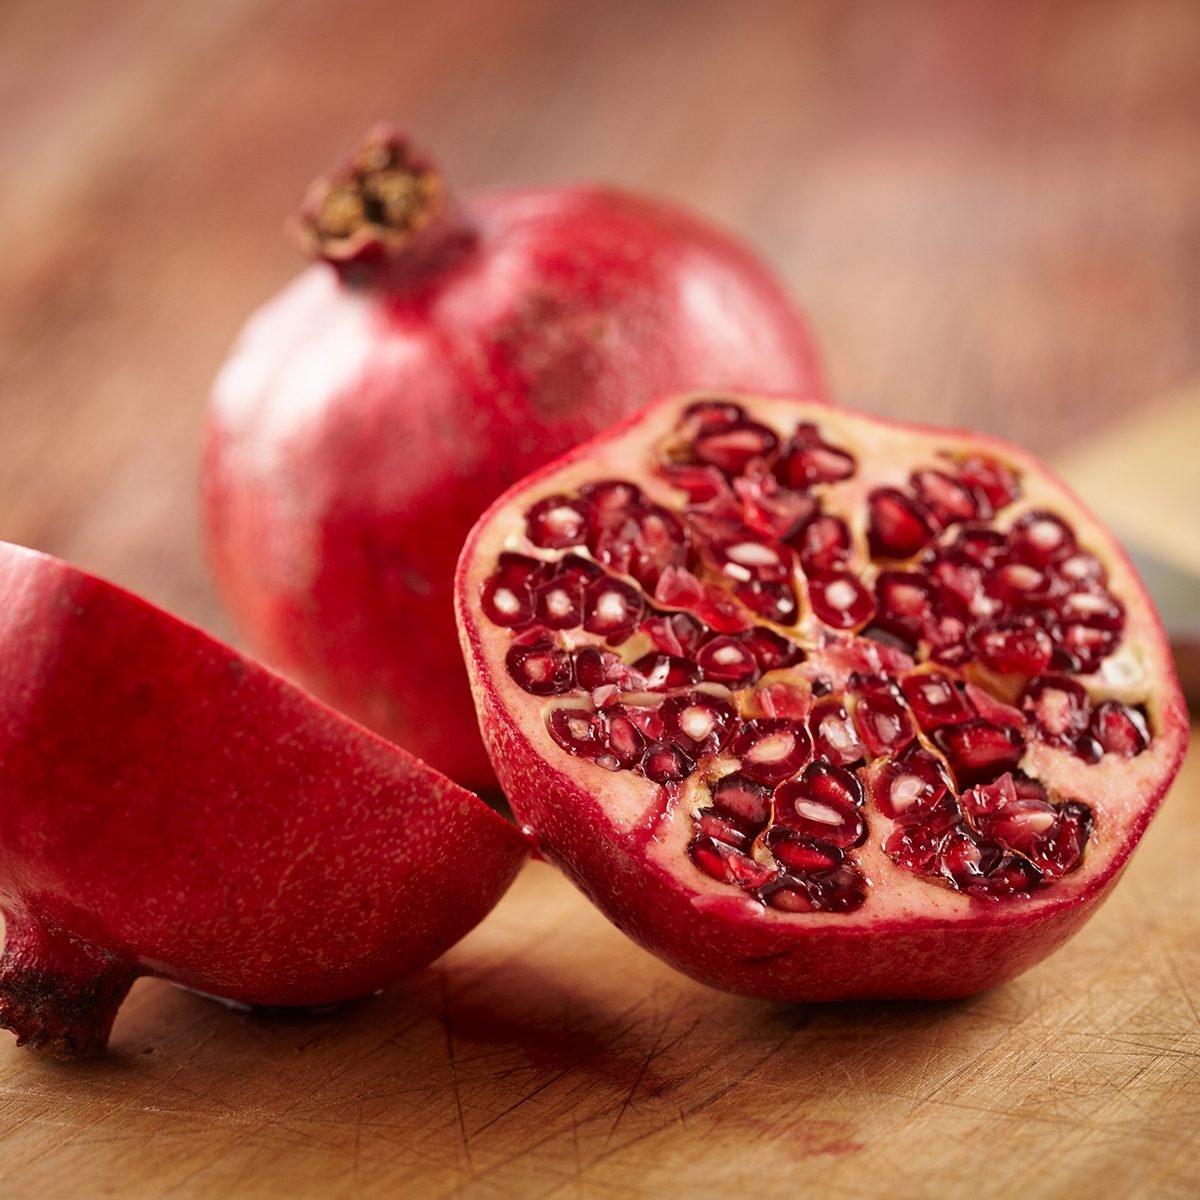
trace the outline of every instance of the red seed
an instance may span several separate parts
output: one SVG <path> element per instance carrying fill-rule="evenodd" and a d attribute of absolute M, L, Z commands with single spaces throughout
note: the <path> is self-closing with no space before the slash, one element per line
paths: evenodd
<path fill-rule="evenodd" d="M 693 451 L 697 461 L 714 466 L 729 475 L 737 475 L 743 472 L 752 459 L 766 457 L 774 450 L 778 442 L 776 435 L 764 426 L 751 421 L 742 421 L 737 424 L 716 432 L 700 435 L 694 442 Z"/>
<path fill-rule="evenodd" d="M 570 691 L 574 684 L 574 670 L 571 656 L 557 645 L 542 631 L 536 630 L 521 636 L 530 640 L 516 640 L 510 647 L 506 656 L 506 665 L 510 675 L 523 690 L 535 695 L 555 695 Z"/>
<path fill-rule="evenodd" d="M 643 734 L 631 718 L 627 709 L 621 705 L 605 710 L 603 717 L 603 731 L 601 737 L 605 751 L 611 756 L 617 769 L 628 770 L 636 766 L 644 754 L 646 742 Z"/>
<path fill-rule="evenodd" d="M 888 632 L 898 637 L 908 646 L 915 646 L 935 620 L 935 603 L 938 597 L 935 585 L 923 574 L 912 571 L 883 571 L 876 580 L 876 614 L 875 623 Z"/>
<path fill-rule="evenodd" d="M 1097 629 L 1118 630 L 1124 625 L 1124 607 L 1102 587 L 1095 586 L 1069 593 L 1059 601 L 1055 610 L 1065 624 L 1078 624 Z"/>
<path fill-rule="evenodd" d="M 854 720 L 868 753 L 874 756 L 897 753 L 916 738 L 916 722 L 902 700 L 898 689 L 893 684 L 881 684 L 864 689 L 856 697 L 854 707 Z"/>
<path fill-rule="evenodd" d="M 784 781 L 775 790 L 774 821 L 806 837 L 816 839 L 842 849 L 859 844 L 866 837 L 866 824 L 860 809 L 864 799 L 862 786 L 854 775 L 844 768 L 818 761 L 811 764 L 800 778 Z"/>
<path fill-rule="evenodd" d="M 775 472 L 781 483 L 790 488 L 804 490 L 814 486 L 842 481 L 855 475 L 856 463 L 852 455 L 824 441 L 814 424 L 804 423 L 798 426 L 792 438 L 782 451 Z"/>
<path fill-rule="evenodd" d="M 998 512 L 1019 497 L 1021 493 L 1016 474 L 998 460 L 982 455 L 971 455 L 958 462 L 958 476 L 964 483 L 980 492 L 987 500 L 993 512 Z"/>
<path fill-rule="evenodd" d="M 922 821 L 937 809 L 948 793 L 949 785 L 941 768 L 933 756 L 923 753 L 922 755 L 884 761 L 871 769 L 869 786 L 874 803 L 884 815 L 903 822 Z"/>
<path fill-rule="evenodd" d="M 1075 537 L 1070 528 L 1056 515 L 1041 510 L 1023 514 L 1009 532 L 1009 542 L 1014 559 L 1043 567 L 1070 557 L 1076 549 Z"/>
<path fill-rule="evenodd" d="M 805 653 L 798 645 L 771 630 L 757 625 L 737 635 L 738 639 L 751 651 L 762 673 L 794 665 L 805 660 Z"/>
<path fill-rule="evenodd" d="M 1051 662 L 1054 646 L 1049 634 L 1038 626 L 1017 621 L 1009 620 L 987 625 L 975 631 L 970 641 L 981 662 L 997 672 L 1030 675 L 1035 675 L 1045 670 Z"/>
<path fill-rule="evenodd" d="M 951 525 L 975 519 L 980 514 L 978 497 L 970 486 L 941 471 L 927 469 L 913 472 L 910 478 L 911 486 L 935 527 L 944 529 Z"/>
<path fill-rule="evenodd" d="M 814 705 L 810 720 L 817 754 L 823 759 L 838 765 L 848 765 L 862 760 L 865 754 L 863 743 L 847 710 L 840 700 L 828 699 L 819 701 Z"/>
<path fill-rule="evenodd" d="M 845 522 L 834 516 L 822 514 L 814 517 L 790 541 L 797 550 L 805 573 L 812 574 L 836 570 L 849 560 L 852 549 L 851 537 Z"/>
<path fill-rule="evenodd" d="M 611 644 L 620 644 L 633 633 L 642 619 L 645 608 L 645 601 L 641 591 L 622 581 L 601 576 L 591 583 L 582 597 L 583 629 L 601 635 Z"/>
<path fill-rule="evenodd" d="M 868 527 L 868 539 L 872 556 L 876 558 L 903 559 L 912 557 L 928 544 L 932 536 L 930 526 L 912 498 L 895 488 L 876 488 L 868 497 L 869 522 Z"/>
<path fill-rule="evenodd" d="M 545 498 L 533 505 L 527 513 L 527 535 L 532 543 L 542 548 L 559 549 L 583 544 L 587 533 L 590 508 L 586 500 L 559 495 L 554 495 Z"/>
<path fill-rule="evenodd" d="M 676 746 L 660 743 L 653 743 L 647 747 L 642 760 L 641 769 L 646 777 L 657 783 L 678 782 L 686 778 L 694 768 L 694 761 Z"/>
<path fill-rule="evenodd" d="M 959 723 L 975 715 L 973 707 L 951 677 L 941 672 L 932 671 L 911 674 L 900 681 L 904 696 L 922 728 L 926 730 L 933 730 L 947 724 Z"/>
<path fill-rule="evenodd" d="M 757 660 L 749 647 L 738 639 L 727 635 L 722 635 L 709 640 L 697 654 L 696 663 L 705 679 L 735 687 L 748 685 L 758 678 L 760 671 Z"/>
<path fill-rule="evenodd" d="M 772 881 L 778 873 L 772 868 L 764 866 L 748 856 L 733 848 L 711 838 L 701 836 L 694 839 L 689 848 L 689 854 L 696 866 L 706 874 L 719 881 L 730 883 L 746 888 L 758 888 Z"/>
<path fill-rule="evenodd" d="M 966 722 L 941 728 L 933 733 L 933 740 L 946 757 L 960 786 L 967 787 L 992 780 L 1005 771 L 1014 770 L 1024 753 L 1024 740 L 1019 732 L 1011 727 L 998 725 L 979 717 Z"/>
<path fill-rule="evenodd" d="M 1030 716 L 1042 740 L 1052 745 L 1073 746 L 1081 734 L 1087 729 L 1091 715 L 1091 707 L 1087 692 L 1077 681 L 1058 675 L 1044 675 L 1031 680 L 1025 690 L 1022 700 L 1022 710 Z"/>
<path fill-rule="evenodd" d="M 644 620 L 640 628 L 660 651 L 679 657 L 692 657 L 710 631 L 694 617 L 686 613 L 656 614 Z"/>
<path fill-rule="evenodd" d="M 747 527 L 731 535 L 708 542 L 704 548 L 705 555 L 720 573 L 737 582 L 744 583 L 752 581 L 775 583 L 790 579 L 792 572 L 792 551 L 781 543 L 775 543 L 763 539 Z"/>
<path fill-rule="evenodd" d="M 720 779 L 712 788 L 712 804 L 721 813 L 739 821 L 756 830 L 766 825 L 771 815 L 771 789 L 736 772 Z"/>
<path fill-rule="evenodd" d="M 804 875 L 831 870 L 840 864 L 844 857 L 841 850 L 832 844 L 804 836 L 791 829 L 774 826 L 767 835 L 767 845 L 775 858 L 786 871 L 794 875 Z"/>
<path fill-rule="evenodd" d="M 698 436 L 717 433 L 728 429 L 745 419 L 745 411 L 741 406 L 726 400 L 716 398 L 694 402 L 684 411 L 681 426 L 684 436 L 693 439 Z"/>
<path fill-rule="evenodd" d="M 657 653 L 651 653 L 644 656 L 634 664 L 635 670 L 643 677 L 645 689 L 651 691 L 665 691 L 692 685 L 700 681 L 700 672 L 695 663 L 688 659 Z"/>
<path fill-rule="evenodd" d="M 732 743 L 732 752 L 741 759 L 741 773 L 752 781 L 773 786 L 799 772 L 811 759 L 813 747 L 812 739 L 805 725 L 796 721 L 774 718 L 759 718 L 747 721 Z"/>
<path fill-rule="evenodd" d="M 1090 674 L 1098 670 L 1104 659 L 1115 650 L 1119 640 L 1118 634 L 1113 631 L 1093 628 L 1087 625 L 1071 624 L 1063 626 L 1060 637 L 1060 647 L 1065 659 L 1060 668 L 1084 674 Z"/>
<path fill-rule="evenodd" d="M 693 692 L 684 695 L 672 697 L 662 704 L 661 714 L 667 740 L 693 758 L 720 753 L 727 746 L 733 735 L 738 717 L 737 711 L 728 701 L 705 693 Z"/>
<path fill-rule="evenodd" d="M 789 583 L 747 583 L 738 585 L 734 590 L 734 595 L 751 610 L 763 618 L 782 625 L 793 625 L 797 616 L 797 604 L 795 594 Z"/>
<path fill-rule="evenodd" d="M 751 465 L 746 475 L 733 481 L 733 488 L 741 505 L 742 516 L 747 526 L 766 537 L 779 541 L 785 541 L 793 537 L 814 514 L 817 507 L 817 501 L 809 495 L 781 487 L 775 478 L 766 471 L 755 471 Z"/>
<path fill-rule="evenodd" d="M 1149 734 L 1144 714 L 1115 700 L 1108 700 L 1097 706 L 1091 722 L 1091 732 L 1105 754 L 1111 753 L 1128 758 L 1140 754 L 1149 743 Z"/>
<path fill-rule="evenodd" d="M 712 808 L 706 808 L 697 812 L 695 823 L 699 835 L 741 851 L 748 849 L 753 839 L 753 834 L 749 832 L 738 822 Z"/>
<path fill-rule="evenodd" d="M 498 572 L 485 581 L 481 590 L 481 605 L 485 614 L 496 625 L 508 628 L 519 628 L 528 624 L 535 618 L 535 601 L 527 582 L 510 580 L 502 573 Z"/>
<path fill-rule="evenodd" d="M 875 613 L 875 606 L 871 593 L 856 576 L 848 572 L 835 572 L 811 578 L 809 582 L 809 597 L 814 612 L 818 619 L 832 628 L 846 630 L 865 625 Z"/>
<path fill-rule="evenodd" d="M 603 722 L 599 715 L 587 709 L 572 707 L 562 707 L 551 710 L 546 719 L 547 729 L 554 741 L 571 755 L 592 758 L 604 750 L 604 735 Z"/>

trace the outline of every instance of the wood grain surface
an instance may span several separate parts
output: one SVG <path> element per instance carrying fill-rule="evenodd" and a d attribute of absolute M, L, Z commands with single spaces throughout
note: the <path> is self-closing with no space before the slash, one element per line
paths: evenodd
<path fill-rule="evenodd" d="M 740 231 L 770 257 L 812 316 L 838 396 L 878 412 L 981 426 L 1053 455 L 1200 372 L 1200 5 L 1191 0 L 1008 1 L 532 0 L 207 0 L 203 3 L 0 0 L 0 536 L 64 555 L 231 637 L 205 576 L 195 521 L 196 444 L 209 380 L 242 319 L 297 268 L 279 225 L 306 185 L 380 115 L 407 126 L 437 152 L 458 187 L 599 178 L 663 192 Z M 283 1020 L 237 1014 L 156 981 L 140 982 L 117 1023 L 112 1060 L 78 1067 L 42 1061 L 0 1040 L 0 1194 L 7 1200 L 78 1197 L 705 1196 L 951 1197 L 1194 1196 L 1200 1193 L 1200 769 L 1194 757 L 1114 898 L 1074 943 L 1014 984 L 966 1003 L 773 1008 L 717 994 L 682 979 L 628 943 L 548 868 L 535 863 L 484 926 L 419 978 L 337 1016 Z M 1195 474 L 1196 445 L 1164 444 L 1163 475 Z"/>

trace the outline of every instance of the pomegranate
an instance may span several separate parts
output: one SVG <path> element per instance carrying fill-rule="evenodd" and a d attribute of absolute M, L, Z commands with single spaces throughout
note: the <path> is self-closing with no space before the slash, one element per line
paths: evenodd
<path fill-rule="evenodd" d="M 347 168 L 315 185 L 296 227 L 315 263 L 250 320 L 215 386 L 207 435 L 203 490 L 210 558 L 223 598 L 253 650 L 345 712 L 469 787 L 493 786 L 457 645 L 452 600 L 454 566 L 465 535 L 486 506 L 520 477 L 668 390 L 717 384 L 818 393 L 817 369 L 807 330 L 765 268 L 730 238 L 664 203 L 609 189 L 578 187 L 496 192 L 454 203 L 437 168 L 392 131 L 376 130 Z M 551 507 L 534 519 L 546 546 L 571 535 L 571 511 Z"/>
<path fill-rule="evenodd" d="M 367 994 L 427 964 L 475 925 L 492 907 L 522 864 L 528 845 L 512 826 L 459 786 L 187 624 L 96 578 L 32 551 L 0 542 L 0 766 L 6 809 L 0 829 L 0 902 L 7 929 L 0 969 L 0 1022 L 23 1042 L 66 1057 L 103 1051 L 115 1014 L 135 976 L 156 975 L 219 997 L 260 1005 L 322 1005 Z"/>
<path fill-rule="evenodd" d="M 1000 983 L 1042 958 L 1077 930 L 1114 883 L 1176 772 L 1186 744 L 1186 715 L 1165 639 L 1149 599 L 1111 535 L 1030 455 L 989 437 L 911 426 L 792 400 L 723 396 L 667 398 L 511 489 L 475 526 L 459 564 L 456 608 L 486 742 L 514 810 L 540 845 L 620 927 L 660 956 L 710 985 L 782 1000 L 956 997 Z"/>

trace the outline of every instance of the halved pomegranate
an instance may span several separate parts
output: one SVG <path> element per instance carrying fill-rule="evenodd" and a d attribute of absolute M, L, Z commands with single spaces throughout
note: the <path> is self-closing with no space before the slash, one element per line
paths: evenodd
<path fill-rule="evenodd" d="M 499 191 L 455 200 L 437 166 L 394 131 L 380 127 L 343 168 L 315 185 L 295 227 L 313 264 L 249 321 L 215 386 L 208 422 L 203 481 L 207 537 L 216 583 L 252 651 L 337 707 L 472 789 L 495 785 L 478 732 L 453 622 L 453 570 L 465 536 L 488 504 L 522 476 L 640 408 L 662 391 L 716 385 L 821 393 L 810 333 L 767 268 L 739 241 L 663 201 L 614 189 L 584 186 Z M 583 522 L 577 503 L 547 495 L 530 519 L 530 540 L 540 551 L 575 547 Z M 699 451 L 699 464 L 721 484 L 718 465 L 757 452 L 752 432 L 730 436 L 715 423 Z M 549 628 L 573 615 L 577 588 L 531 594 Z M 590 553 L 624 543 L 620 505 L 612 528 L 592 518 Z M 591 606 L 592 620 L 609 621 L 608 611 Z M 526 601 L 521 588 L 500 600 Z M 646 512 L 648 538 L 659 518 Z"/>
<path fill-rule="evenodd" d="M 522 835 L 470 793 L 198 630 L 107 583 L 36 552 L 0 542 L 0 781 L 5 801 L 0 830 L 0 903 L 7 930 L 0 965 L 0 1024 L 17 1032 L 19 1041 L 64 1057 L 102 1052 L 117 1009 L 137 975 L 159 976 L 216 996 L 258 1005 L 320 1005 L 366 995 L 429 963 L 480 921 L 512 881 L 529 849 Z"/>
<path fill-rule="evenodd" d="M 1113 884 L 1176 773 L 1187 738 L 1185 710 L 1162 630 L 1145 592 L 1113 539 L 1032 456 L 989 437 L 910 426 L 780 398 L 671 397 L 510 490 L 475 527 L 458 566 L 458 617 L 484 735 L 513 808 L 541 845 L 618 924 L 646 946 L 699 979 L 731 990 L 780 999 L 961 996 L 1004 981 L 1043 957 L 1078 928 Z M 568 556 L 594 562 L 623 603 L 641 622 L 606 639 L 587 596 L 575 623 L 548 626 L 524 600 L 496 602 L 517 561 L 540 578 L 557 579 Z M 551 496 L 578 524 L 570 550 L 549 548 L 530 536 Z M 799 525 L 761 521 L 765 479 L 774 511 L 805 514 Z M 651 537 L 647 514 L 662 514 Z"/>

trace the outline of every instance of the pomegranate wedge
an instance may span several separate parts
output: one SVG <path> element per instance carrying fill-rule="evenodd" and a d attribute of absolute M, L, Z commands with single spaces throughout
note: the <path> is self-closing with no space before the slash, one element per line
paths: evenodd
<path fill-rule="evenodd" d="M 5 801 L 0 833 L 0 903 L 7 925 L 0 967 L 0 1022 L 23 1042 L 65 1057 L 102 1052 L 119 1005 L 137 975 L 156 975 L 223 998 L 259 1005 L 318 1005 L 365 995 L 429 963 L 472 928 L 494 905 L 523 862 L 528 847 L 517 831 L 470 793 L 203 633 L 115 587 L 37 552 L 0 542 L 0 783 Z"/>
<path fill-rule="evenodd" d="M 999 983 L 1037 962 L 1078 929 L 1116 880 L 1177 770 L 1187 739 L 1186 713 L 1161 627 L 1146 594 L 1111 535 L 1031 455 L 986 436 L 893 423 L 800 401 L 724 395 L 667 399 L 524 481 L 499 500 L 473 530 L 458 566 L 457 612 L 483 734 L 513 809 L 550 857 L 624 930 L 667 961 L 717 987 L 781 1000 L 962 996 Z M 539 534 L 548 511 L 569 512 L 552 541 Z M 573 599 L 550 607 L 556 589 Z"/>

